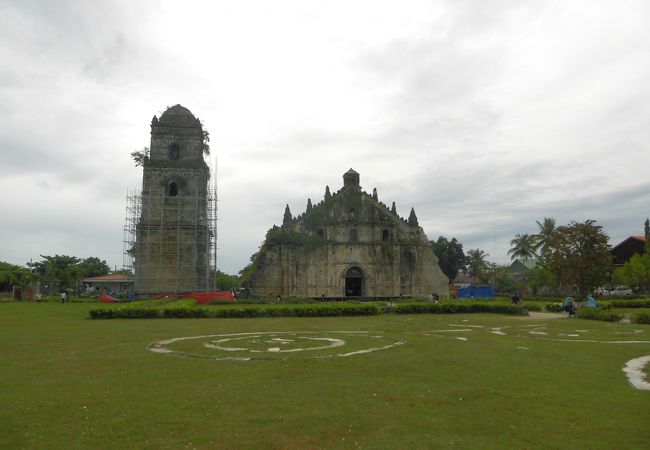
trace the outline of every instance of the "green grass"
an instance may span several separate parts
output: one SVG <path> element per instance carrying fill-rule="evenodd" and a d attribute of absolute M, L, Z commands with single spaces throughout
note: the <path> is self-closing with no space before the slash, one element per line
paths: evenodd
<path fill-rule="evenodd" d="M 89 320 L 88 313 L 96 304 L 0 303 L 0 448 L 351 448 L 502 448 L 642 449 L 650 447 L 650 392 L 634 390 L 620 370 L 628 359 L 650 354 L 650 344 L 612 344 L 542 340 L 537 338 L 612 340 L 619 339 L 650 340 L 650 326 L 569 319 L 533 321 L 511 316 L 486 314 L 433 315 L 429 314 L 323 318 L 112 320 Z M 404 345 L 368 354 L 320 359 L 296 357 L 246 361 L 221 361 L 153 353 L 145 349 L 151 342 L 176 337 L 250 332 L 295 331 L 326 333 L 335 330 L 366 331 L 405 341 Z M 484 326 L 468 332 L 443 332 L 434 330 L 462 329 L 465 325 Z M 545 335 L 531 334 L 529 325 L 546 325 Z M 488 333 L 488 327 L 506 327 L 507 337 Z M 179 342 L 175 350 L 195 351 L 199 347 Z M 352 350 L 368 345 L 361 339 L 352 344 Z M 581 337 L 564 337 L 582 329 Z"/>

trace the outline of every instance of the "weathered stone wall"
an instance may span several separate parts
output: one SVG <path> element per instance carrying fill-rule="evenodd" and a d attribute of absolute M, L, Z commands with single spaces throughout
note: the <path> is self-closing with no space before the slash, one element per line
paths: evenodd
<path fill-rule="evenodd" d="M 257 296 L 271 297 L 279 295 L 293 297 L 345 297 L 345 273 L 351 267 L 358 267 L 364 272 L 365 284 L 363 295 L 368 297 L 407 296 L 425 297 L 434 292 L 444 296 L 448 295 L 448 281 L 439 268 L 436 258 L 430 248 L 419 246 L 403 246 L 396 244 L 391 247 L 396 257 L 390 258 L 385 256 L 383 246 L 368 244 L 349 245 L 345 244 L 326 244 L 319 248 L 308 250 L 300 246 L 284 244 L 265 249 L 265 261 L 262 268 L 256 273 L 255 281 L 251 286 L 253 294 Z M 408 253 L 412 259 L 411 264 L 403 260 L 402 255 Z"/>
<path fill-rule="evenodd" d="M 159 120 L 154 117 L 151 126 L 151 136 L 150 157 L 143 163 L 142 208 L 136 232 L 135 261 L 135 290 L 142 294 L 204 290 L 209 288 L 209 244 L 210 240 L 207 213 L 207 189 L 209 170 L 203 159 L 203 132 L 199 121 L 186 109 L 178 105 L 167 110 Z"/>

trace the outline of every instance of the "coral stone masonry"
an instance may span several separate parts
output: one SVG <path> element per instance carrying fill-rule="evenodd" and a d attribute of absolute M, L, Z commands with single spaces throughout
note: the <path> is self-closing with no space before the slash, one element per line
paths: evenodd
<path fill-rule="evenodd" d="M 411 209 L 408 219 L 398 217 L 394 203 L 391 209 L 379 201 L 376 189 L 370 195 L 360 188 L 360 175 L 351 169 L 343 175 L 343 188 L 332 195 L 327 186 L 323 201 L 313 205 L 308 198 L 306 212 L 294 218 L 287 204 L 281 228 L 274 226 L 267 234 L 266 239 L 253 263 L 247 282 L 252 294 L 256 296 L 307 297 L 425 297 L 435 292 L 443 296 L 448 296 L 448 280 L 439 267 L 437 259 L 423 230 L 419 225 L 415 211 Z"/>
<path fill-rule="evenodd" d="M 154 115 L 151 125 L 151 138 L 150 153 L 143 161 L 143 177 L 141 199 L 137 216 L 135 244 L 133 248 L 135 272 L 135 291 L 140 295 L 163 293 L 173 293 L 206 290 L 210 288 L 210 276 L 212 240 L 209 205 L 211 198 L 209 186 L 209 169 L 204 159 L 204 152 L 206 135 L 200 122 L 188 109 L 179 104 L 169 108 L 158 118 Z"/>

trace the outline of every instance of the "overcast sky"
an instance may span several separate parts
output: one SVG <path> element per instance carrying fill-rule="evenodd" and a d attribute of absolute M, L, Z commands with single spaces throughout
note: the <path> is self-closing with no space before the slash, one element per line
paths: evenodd
<path fill-rule="evenodd" d="M 342 174 L 352 167 L 361 174 L 361 186 L 368 192 L 377 187 L 380 201 L 397 204 L 398 214 L 407 216 L 412 205 L 428 237 L 456 237 L 466 249 L 482 248 L 493 262 L 505 263 L 513 234 L 537 232 L 535 221 L 554 216 L 559 224 L 596 218 L 615 244 L 629 235 L 640 235 L 650 210 L 650 8 L 648 0 L 334 1 L 56 1 L 0 0 L 0 260 L 18 264 L 50 254 L 100 257 L 113 266 L 121 266 L 126 190 L 141 187 L 141 169 L 134 166 L 129 153 L 149 145 L 150 119 L 178 102 L 200 117 L 211 136 L 212 157 L 218 157 L 219 226 L 219 268 L 232 274 L 244 267 L 272 225 L 281 223 L 287 202 L 295 216 L 305 210 L 307 199 L 321 201 L 326 184 L 334 191 L 342 187 Z"/>

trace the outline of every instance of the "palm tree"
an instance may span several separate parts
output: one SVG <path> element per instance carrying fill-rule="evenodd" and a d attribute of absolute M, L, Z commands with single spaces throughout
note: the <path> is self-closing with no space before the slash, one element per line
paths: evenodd
<path fill-rule="evenodd" d="M 534 258 L 536 255 L 537 244 L 538 240 L 536 235 L 524 234 L 516 234 L 514 239 L 512 239 L 510 243 L 512 247 L 507 253 L 511 255 L 511 259 L 522 258 L 527 259 Z"/>
<path fill-rule="evenodd" d="M 466 260 L 470 275 L 476 277 L 480 277 L 485 273 L 488 268 L 488 264 L 486 260 L 488 254 L 483 251 L 479 249 L 471 249 L 467 251 Z"/>
<path fill-rule="evenodd" d="M 547 218 L 545 217 L 542 222 L 536 221 L 539 231 L 535 236 L 537 240 L 536 246 L 535 250 L 541 249 L 541 252 L 544 253 L 547 251 L 551 243 L 553 235 L 557 231 L 556 222 L 554 218 Z"/>

